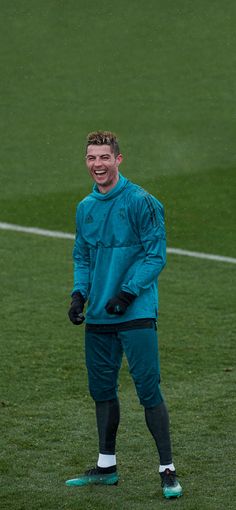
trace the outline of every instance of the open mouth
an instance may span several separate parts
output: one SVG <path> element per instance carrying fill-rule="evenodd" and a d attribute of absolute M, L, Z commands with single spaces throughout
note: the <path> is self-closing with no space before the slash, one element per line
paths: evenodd
<path fill-rule="evenodd" d="M 105 175 L 107 172 L 103 170 L 97 170 L 93 172 L 96 174 L 94 175 L 100 176 Z"/>

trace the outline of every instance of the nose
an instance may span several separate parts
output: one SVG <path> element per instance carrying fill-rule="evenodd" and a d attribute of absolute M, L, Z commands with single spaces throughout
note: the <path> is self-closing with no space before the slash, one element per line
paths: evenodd
<path fill-rule="evenodd" d="M 94 166 L 97 168 L 101 167 L 102 164 L 100 159 L 98 156 L 94 161 Z"/>

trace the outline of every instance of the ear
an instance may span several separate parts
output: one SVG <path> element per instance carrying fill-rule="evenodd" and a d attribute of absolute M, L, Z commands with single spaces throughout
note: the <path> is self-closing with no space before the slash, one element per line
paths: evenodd
<path fill-rule="evenodd" d="M 118 156 L 116 158 L 117 164 L 118 166 L 122 163 L 123 159 L 123 155 L 122 154 L 118 154 Z"/>

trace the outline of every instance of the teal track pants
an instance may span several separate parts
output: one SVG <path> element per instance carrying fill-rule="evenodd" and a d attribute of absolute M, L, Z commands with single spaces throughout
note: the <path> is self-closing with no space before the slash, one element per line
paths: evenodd
<path fill-rule="evenodd" d="M 128 363 L 130 372 L 134 382 L 140 403 L 146 408 L 153 407 L 160 404 L 163 400 L 159 385 L 160 383 L 160 372 L 158 346 L 158 340 L 155 322 L 151 328 L 130 329 L 125 331 L 116 331 L 115 333 L 91 331 L 91 330 L 86 331 L 85 336 L 86 365 L 88 371 L 89 389 L 92 397 L 96 402 L 110 400 L 117 398 L 118 381 L 118 377 L 123 355 L 125 353 Z"/>

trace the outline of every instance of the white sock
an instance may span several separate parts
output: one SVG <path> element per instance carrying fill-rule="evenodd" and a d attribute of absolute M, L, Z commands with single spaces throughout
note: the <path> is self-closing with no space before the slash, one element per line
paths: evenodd
<path fill-rule="evenodd" d="M 173 463 L 166 465 L 160 465 L 159 468 L 159 473 L 161 473 L 165 471 L 165 469 L 169 469 L 171 471 L 175 471 L 175 468 Z"/>
<path fill-rule="evenodd" d="M 116 455 L 112 455 L 103 454 L 99 453 L 99 455 L 97 465 L 102 468 L 107 468 L 116 465 Z"/>

